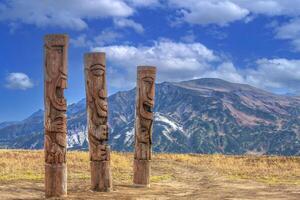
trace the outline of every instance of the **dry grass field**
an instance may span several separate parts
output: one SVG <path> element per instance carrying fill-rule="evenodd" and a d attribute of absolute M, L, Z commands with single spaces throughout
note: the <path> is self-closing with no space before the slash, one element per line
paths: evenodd
<path fill-rule="evenodd" d="M 113 175 L 114 191 L 109 193 L 94 193 L 89 190 L 89 161 L 87 152 L 68 152 L 68 199 L 179 199 L 291 199 L 300 200 L 300 157 L 236 156 L 212 155 L 163 154 L 157 154 L 153 156 L 152 167 L 151 188 L 134 188 L 132 185 L 132 154 L 126 153 L 112 153 L 112 169 Z M 43 199 L 43 178 L 44 174 L 43 151 L 4 150 L 0 150 L 0 199 Z"/>

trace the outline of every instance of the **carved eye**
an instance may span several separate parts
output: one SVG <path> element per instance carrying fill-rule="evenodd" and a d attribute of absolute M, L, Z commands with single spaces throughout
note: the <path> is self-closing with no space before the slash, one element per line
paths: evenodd
<path fill-rule="evenodd" d="M 141 129 L 141 133 L 142 132 L 144 133 L 148 131 L 148 129 L 144 127 L 142 127 Z"/>
<path fill-rule="evenodd" d="M 154 84 L 153 83 L 153 79 L 151 77 L 147 77 L 143 79 L 144 82 L 150 85 Z"/>
<path fill-rule="evenodd" d="M 97 65 L 93 65 L 90 69 L 93 74 L 93 75 L 98 76 L 103 76 L 105 72 L 105 70 L 103 66 L 99 64 L 95 64 Z"/>

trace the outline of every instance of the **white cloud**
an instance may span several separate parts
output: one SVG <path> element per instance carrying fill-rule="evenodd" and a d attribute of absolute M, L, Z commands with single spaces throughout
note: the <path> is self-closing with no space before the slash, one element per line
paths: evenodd
<path fill-rule="evenodd" d="M 193 43 L 194 41 L 195 43 L 196 37 L 193 31 L 188 31 L 186 35 L 182 36 L 180 39 L 184 42 L 189 43 Z"/>
<path fill-rule="evenodd" d="M 272 16 L 273 15 L 278 15 L 282 14 L 282 6 L 275 0 L 257 0 L 253 1 L 249 0 L 232 0 L 233 2 L 246 9 L 250 11 L 255 14 L 260 14 Z"/>
<path fill-rule="evenodd" d="M 276 38 L 281 39 L 289 40 L 296 51 L 300 51 L 300 41 L 299 37 L 300 33 L 300 0 L 224 0 L 175 0 L 168 0 L 170 6 L 176 8 L 178 13 L 180 13 L 179 18 L 178 18 L 171 22 L 171 25 L 177 25 L 182 22 L 186 22 L 195 25 L 202 25 L 215 24 L 221 26 L 225 26 L 236 21 L 241 21 L 248 23 L 254 20 L 259 15 L 263 15 L 269 17 L 282 16 L 287 17 L 290 21 L 278 27 L 271 27 L 275 28 Z"/>
<path fill-rule="evenodd" d="M 295 92 L 300 91 L 300 60 L 289 60 L 284 58 L 272 59 L 263 58 L 255 61 L 251 64 L 251 68 L 238 68 L 229 60 L 217 54 L 217 53 L 200 43 L 189 43 L 175 42 L 167 40 L 162 40 L 154 43 L 152 46 L 133 46 L 119 45 L 93 48 L 92 51 L 105 51 L 107 56 L 109 71 L 108 75 L 111 82 L 111 86 L 120 89 L 129 89 L 135 85 L 136 66 L 141 65 L 153 65 L 158 67 L 158 82 L 165 81 L 175 81 L 188 80 L 196 78 L 218 78 L 237 83 L 244 83 L 248 84 L 271 91 L 286 90 L 284 91 Z"/>
<path fill-rule="evenodd" d="M 227 25 L 232 22 L 242 20 L 246 22 L 253 19 L 253 15 L 280 16 L 284 16 L 295 17 L 300 15 L 300 0 L 236 0 L 183 0 L 168 0 L 170 6 L 178 9 L 182 16 L 181 20 L 183 20 L 189 23 L 194 24 L 204 25 L 209 24 L 216 24 L 222 26 Z"/>
<path fill-rule="evenodd" d="M 250 0 L 230 0 L 233 2 L 246 9 L 247 9 L 254 14 L 259 14 L 271 16 L 277 16 L 281 15 L 290 16 L 298 16 L 300 13 L 300 0 L 254 0 L 256 1 Z"/>
<path fill-rule="evenodd" d="M 79 35 L 79 36 L 75 38 L 71 38 L 70 40 L 70 44 L 76 47 L 88 47 L 92 45 L 91 43 L 92 42 L 88 40 L 86 34 L 83 34 Z"/>
<path fill-rule="evenodd" d="M 231 22 L 242 19 L 248 15 L 249 11 L 229 1 L 213 1 L 185 0 L 184 1 L 180 0 L 169 0 L 172 5 L 180 8 L 180 12 L 183 17 L 183 20 L 189 23 L 194 24 L 206 25 L 209 24 L 216 24 L 222 26 L 228 25 Z"/>
<path fill-rule="evenodd" d="M 94 42 L 92 46 L 100 45 L 101 46 L 109 44 L 116 42 L 116 40 L 122 37 L 123 36 L 119 33 L 111 30 L 105 30 L 103 31 L 98 35 L 94 38 Z"/>
<path fill-rule="evenodd" d="M 244 83 L 245 81 L 243 76 L 235 67 L 232 62 L 226 61 L 225 62 L 220 64 L 216 69 L 210 69 L 202 75 L 200 77 L 204 78 L 205 77 L 214 78 L 218 78 L 226 80 L 231 82 L 238 83 Z"/>
<path fill-rule="evenodd" d="M 144 32 L 144 29 L 142 25 L 130 19 L 121 18 L 119 19 L 114 19 L 114 23 L 117 27 L 122 28 L 130 28 L 134 29 L 137 33 L 141 33 L 140 34 Z"/>
<path fill-rule="evenodd" d="M 93 19 L 109 17 L 126 17 L 131 15 L 134 13 L 134 9 L 121 0 L 88 0 L 90 1 L 82 0 L 42 0 L 6 0 L 5 3 L 0 4 L 0 20 L 8 20 L 14 22 L 21 22 L 27 24 L 31 24 L 35 25 L 39 27 L 50 26 L 56 26 L 81 30 L 88 26 L 86 22 L 87 19 Z"/>
<path fill-rule="evenodd" d="M 71 44 L 76 47 L 82 47 L 93 48 L 94 46 L 98 46 L 111 45 L 111 44 L 116 42 L 117 40 L 118 39 L 124 37 L 120 33 L 107 29 L 108 30 L 103 30 L 101 33 L 90 39 L 88 39 L 86 34 L 82 34 L 75 38 L 71 38 L 70 41 Z"/>
<path fill-rule="evenodd" d="M 291 91 L 291 92 L 300 91 L 300 60 L 289 60 L 284 58 L 272 59 L 263 58 L 256 61 L 256 69 L 249 69 L 245 71 L 245 82 L 258 87 L 262 87 L 266 89 L 272 90 L 277 89 L 287 89 Z"/>
<path fill-rule="evenodd" d="M 163 5 L 175 8 L 181 15 L 181 20 L 185 21 L 192 24 L 201 24 L 199 25 L 216 24 L 222 26 L 227 25 L 235 21 L 242 20 L 248 21 L 254 18 L 250 15 L 284 16 L 295 17 L 300 15 L 300 0 L 210 0 L 166 0 L 162 1 L 158 0 L 91 0 L 87 1 L 83 0 L 25 0 L 3 0 L 0 4 L 0 20 L 8 20 L 9 22 L 31 24 L 41 27 L 50 26 L 56 26 L 81 30 L 88 27 L 87 19 L 96 19 L 109 17 L 116 18 L 125 18 L 131 16 L 135 13 L 142 7 L 147 9 Z M 137 27 L 135 24 L 130 27 Z"/>
<path fill-rule="evenodd" d="M 289 22 L 282 25 L 278 25 L 275 29 L 275 37 L 278 39 L 282 39 L 291 41 L 291 43 L 296 51 L 300 51 L 300 18 L 296 18 L 289 21 Z"/>
<path fill-rule="evenodd" d="M 271 59 L 264 58 L 256 60 L 253 64 L 251 68 L 238 69 L 230 62 L 224 62 L 215 69 L 210 69 L 200 77 L 205 77 L 220 78 L 229 81 L 239 83 L 244 83 L 249 84 L 253 86 L 275 92 L 280 91 L 295 93 L 300 93 L 300 60 L 291 60 L 283 58 Z"/>
<path fill-rule="evenodd" d="M 126 0 L 126 2 L 129 2 L 127 3 L 136 7 L 143 7 L 148 6 L 146 7 L 152 6 L 156 6 L 160 5 L 160 1 L 158 0 Z"/>
<path fill-rule="evenodd" d="M 198 76 L 208 68 L 209 68 L 211 63 L 218 62 L 219 58 L 215 55 L 213 51 L 209 49 L 200 43 L 192 43 L 188 44 L 184 43 L 177 43 L 166 40 L 157 41 L 153 46 L 141 46 L 137 47 L 133 46 L 120 45 L 101 47 L 91 49 L 94 51 L 102 51 L 106 52 L 107 58 L 115 70 L 121 73 L 119 77 L 123 77 L 125 81 L 121 82 L 121 85 L 114 85 L 114 87 L 127 87 L 133 83 L 127 80 L 134 80 L 136 66 L 141 65 L 153 65 L 158 67 L 158 81 L 170 81 L 187 79 Z"/>
<path fill-rule="evenodd" d="M 33 83 L 29 77 L 26 74 L 22 73 L 10 73 L 6 78 L 6 84 L 5 86 L 10 89 L 18 89 L 25 90 L 33 87 Z"/>

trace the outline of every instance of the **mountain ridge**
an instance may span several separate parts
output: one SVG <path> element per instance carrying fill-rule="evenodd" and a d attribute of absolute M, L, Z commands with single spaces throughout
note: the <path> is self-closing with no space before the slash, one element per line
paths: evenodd
<path fill-rule="evenodd" d="M 242 154 L 250 153 L 263 154 L 294 155 L 300 155 L 300 99 L 296 97 L 289 97 L 275 94 L 244 84 L 237 84 L 219 79 L 208 78 L 177 82 L 164 82 L 156 85 L 156 94 L 155 117 L 153 139 L 153 150 L 159 152 L 196 153 L 209 153 Z M 132 151 L 134 134 L 135 88 L 127 91 L 121 91 L 109 96 L 109 116 L 110 140 L 113 150 L 122 151 Z M 0 128 L 0 148 L 43 148 L 43 111 L 40 110 L 21 122 Z M 85 99 L 68 106 L 68 143 L 70 149 L 87 149 Z"/>

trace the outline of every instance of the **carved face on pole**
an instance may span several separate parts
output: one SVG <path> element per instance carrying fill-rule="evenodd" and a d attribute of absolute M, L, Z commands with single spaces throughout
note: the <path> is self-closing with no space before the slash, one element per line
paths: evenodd
<path fill-rule="evenodd" d="M 67 72 L 66 67 L 63 67 L 63 58 L 62 60 L 63 52 L 63 47 L 61 46 L 56 46 L 54 47 L 46 47 L 48 48 L 46 56 L 46 65 L 50 67 L 46 67 L 47 79 L 49 90 L 50 92 L 49 97 L 52 104 L 57 110 L 64 111 L 66 110 L 66 101 L 64 97 L 64 91 L 67 87 Z"/>
<path fill-rule="evenodd" d="M 152 77 L 147 76 L 146 74 L 142 74 L 141 77 L 140 88 L 139 86 L 140 94 L 139 105 L 140 105 L 139 109 L 141 117 L 148 120 L 152 120 L 153 116 L 154 98 L 153 100 L 154 94 L 154 78 Z"/>
<path fill-rule="evenodd" d="M 156 70 L 152 67 L 139 67 L 138 70 L 138 84 L 137 99 L 138 97 L 136 113 L 137 117 L 136 126 L 136 133 L 135 135 L 136 139 L 135 146 L 136 144 L 135 151 L 135 159 L 141 159 L 145 160 L 147 159 L 151 159 L 151 150 L 152 136 L 153 114 L 154 105 L 155 85 L 155 74 Z"/>
<path fill-rule="evenodd" d="M 141 143 L 151 143 L 151 131 L 153 119 L 154 98 L 155 86 L 153 74 L 152 77 L 150 73 L 137 72 L 141 74 L 139 74 L 140 81 L 139 82 L 139 104 L 140 124 L 140 128 L 139 132 L 141 137 L 139 137 Z"/>
<path fill-rule="evenodd" d="M 66 144 L 67 124 L 66 126 L 67 119 L 66 114 L 67 104 L 66 100 L 64 96 L 64 91 L 67 86 L 67 69 L 66 62 L 67 40 L 66 36 L 52 36 L 46 38 L 45 42 L 45 107 L 46 114 L 45 123 L 45 154 L 46 152 L 45 161 L 48 163 L 61 163 L 65 162 Z"/>
<path fill-rule="evenodd" d="M 105 85 L 106 82 L 105 77 L 105 72 L 106 70 L 104 65 L 100 64 L 93 64 L 89 69 L 89 73 L 88 77 L 92 80 L 88 80 L 89 93 L 90 97 L 89 102 L 94 109 L 92 118 L 95 125 L 99 125 L 104 124 L 107 117 L 107 93 Z"/>
<path fill-rule="evenodd" d="M 87 98 L 88 112 L 88 134 L 90 149 L 90 159 L 93 161 L 100 161 L 109 159 L 108 147 L 110 147 L 105 143 L 108 139 L 108 128 L 107 124 L 108 116 L 107 95 L 106 82 L 106 74 L 105 59 L 104 54 L 100 53 L 90 53 L 85 55 L 85 73 Z"/>

